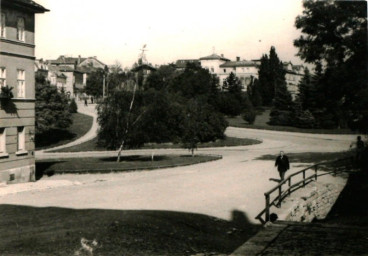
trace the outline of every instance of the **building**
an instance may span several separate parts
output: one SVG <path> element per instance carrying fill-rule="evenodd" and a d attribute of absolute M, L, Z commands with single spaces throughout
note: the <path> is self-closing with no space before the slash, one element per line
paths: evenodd
<path fill-rule="evenodd" d="M 34 69 L 35 55 L 35 14 L 49 11 L 42 6 L 30 0 L 1 0 L 0 59 L 1 90 L 0 125 L 0 182 L 12 183 L 34 181 L 35 175 L 34 141 L 35 125 L 35 73 Z M 13 92 L 13 99 L 8 95 L 4 98 L 4 91 L 10 87 L 14 87 Z"/>
<path fill-rule="evenodd" d="M 175 66 L 176 70 L 181 71 L 182 71 L 186 68 L 187 64 L 191 64 L 200 66 L 201 65 L 199 60 L 197 59 L 181 59 L 176 61 Z"/>
<path fill-rule="evenodd" d="M 200 60 L 201 67 L 209 70 L 211 74 L 216 74 L 216 75 L 220 73 L 220 65 L 224 64 L 226 62 L 231 61 L 223 56 L 223 54 L 219 55 L 218 55 L 214 53 L 214 54 L 204 57 L 202 57 L 198 60 Z"/>
<path fill-rule="evenodd" d="M 284 62 L 283 65 L 286 73 L 285 76 L 287 87 L 293 98 L 294 100 L 299 90 L 298 86 L 300 82 L 304 76 L 304 66 L 302 65 L 294 65 L 290 62 Z"/>
<path fill-rule="evenodd" d="M 59 88 L 63 86 L 66 92 L 72 97 L 76 97 L 82 94 L 87 82 L 88 75 L 95 70 L 100 68 L 104 69 L 106 65 L 102 61 L 98 60 L 96 56 L 86 58 L 82 58 L 80 55 L 77 57 L 70 57 L 62 55 L 54 60 L 41 61 L 43 60 L 37 60 L 35 65 L 37 73 L 43 74 L 52 85 L 58 85 Z M 43 67 L 47 65 L 47 68 Z"/>
<path fill-rule="evenodd" d="M 243 88 L 244 91 L 246 91 L 247 87 L 252 81 L 254 78 L 258 78 L 258 65 L 256 62 L 252 61 L 240 60 L 240 57 L 236 57 L 236 61 L 229 61 L 224 63 L 219 66 L 220 67 L 219 72 L 217 75 L 219 77 L 220 83 L 220 87 L 223 88 L 223 84 L 225 80 L 229 75 L 231 72 L 235 74 L 239 79 Z"/>

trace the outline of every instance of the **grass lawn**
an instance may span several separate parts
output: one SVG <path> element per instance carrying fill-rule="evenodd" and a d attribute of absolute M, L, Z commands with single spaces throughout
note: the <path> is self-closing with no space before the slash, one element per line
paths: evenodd
<path fill-rule="evenodd" d="M 122 255 L 127 256 L 148 255 L 152 256 L 163 255 L 208 255 L 229 254 L 251 237 L 262 227 L 250 223 L 245 214 L 234 210 L 232 220 L 228 221 L 205 215 L 190 213 L 166 211 L 142 210 L 77 209 L 50 207 L 43 208 L 12 205 L 0 205 L 1 216 L 0 221 L 0 250 L 2 256 L 19 255 L 26 255 L 30 256 L 37 255 L 47 256 L 51 255 L 66 256 L 74 255 L 81 247 L 81 237 L 90 240 L 96 239 L 97 245 L 92 255 Z M 91 255 L 82 253 L 77 255 Z"/>
<path fill-rule="evenodd" d="M 261 143 L 260 141 L 252 139 L 244 139 L 229 137 L 227 137 L 223 140 L 219 140 L 215 142 L 204 143 L 198 145 L 199 148 L 214 147 L 237 146 L 241 146 L 257 144 Z M 107 148 L 102 147 L 97 144 L 97 138 L 96 138 L 81 144 L 70 147 L 57 150 L 51 152 L 73 152 L 94 151 L 105 151 Z M 161 144 L 147 144 L 142 147 L 142 149 L 152 149 L 173 148 L 181 148 L 181 144 L 163 143 Z"/>
<path fill-rule="evenodd" d="M 93 119 L 91 116 L 86 115 L 78 113 L 72 114 L 72 119 L 73 123 L 68 129 L 64 130 L 53 130 L 46 134 L 44 134 L 40 137 L 36 137 L 36 150 L 44 149 L 59 146 L 68 143 L 77 139 L 81 137 L 88 132 L 92 125 Z"/>
<path fill-rule="evenodd" d="M 350 157 L 355 153 L 344 151 L 342 152 L 336 152 L 320 153 L 316 152 L 294 153 L 287 153 L 290 163 L 296 162 L 305 163 L 310 163 L 310 164 L 323 162 L 326 161 L 332 161 L 338 159 L 342 159 Z M 276 155 L 264 155 L 260 157 L 256 158 L 256 160 L 266 160 L 275 161 L 275 160 L 278 155 L 274 154 Z"/>
<path fill-rule="evenodd" d="M 307 129 L 299 128 L 288 126 L 274 126 L 268 125 L 270 110 L 265 110 L 262 112 L 257 112 L 259 113 L 256 118 L 255 122 L 251 125 L 244 121 L 241 116 L 231 117 L 227 117 L 227 121 L 228 121 L 230 126 L 244 128 L 260 129 L 269 130 L 279 131 L 296 132 L 306 133 L 327 134 L 356 134 L 349 129 Z"/>
<path fill-rule="evenodd" d="M 221 156 L 209 155 L 196 155 L 193 157 L 189 155 L 160 155 L 154 156 L 153 162 L 150 155 L 145 156 L 140 155 L 121 156 L 121 162 L 116 162 L 117 157 L 110 157 L 96 158 L 92 157 L 82 158 L 68 158 L 60 160 L 55 160 L 49 159 L 36 161 L 37 177 L 40 178 L 44 174 L 48 175 L 66 173 L 101 173 L 119 171 L 150 170 L 155 169 L 182 166 L 217 160 L 222 158 Z"/>

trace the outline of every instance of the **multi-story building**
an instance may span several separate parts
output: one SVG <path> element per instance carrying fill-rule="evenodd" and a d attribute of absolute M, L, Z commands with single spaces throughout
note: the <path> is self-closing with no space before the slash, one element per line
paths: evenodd
<path fill-rule="evenodd" d="M 0 63 L 1 87 L 8 88 L 13 87 L 13 98 L 0 98 L 1 103 L 0 112 L 0 182 L 12 183 L 21 182 L 27 182 L 35 179 L 34 137 L 35 129 L 35 73 L 34 69 L 35 55 L 35 14 L 48 11 L 47 9 L 31 0 L 1 0 Z"/>
<path fill-rule="evenodd" d="M 220 65 L 224 64 L 226 62 L 231 61 L 223 56 L 223 54 L 219 55 L 218 55 L 214 53 L 214 54 L 204 57 L 202 57 L 198 60 L 200 60 L 201 67 L 209 70 L 211 74 L 219 74 L 220 70 Z"/>
<path fill-rule="evenodd" d="M 236 61 L 232 61 L 224 62 L 226 63 L 220 65 L 219 73 L 216 75 L 219 77 L 221 89 L 225 80 L 229 75 L 231 72 L 235 74 L 239 79 L 241 83 L 242 87 L 242 88 L 245 92 L 247 90 L 247 86 L 251 83 L 254 78 L 258 78 L 258 66 L 256 62 L 252 61 L 240 60 L 240 57 L 236 57 Z"/>

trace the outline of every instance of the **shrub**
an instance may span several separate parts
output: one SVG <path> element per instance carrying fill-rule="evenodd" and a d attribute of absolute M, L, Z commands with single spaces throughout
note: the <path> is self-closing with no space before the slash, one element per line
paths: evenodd
<path fill-rule="evenodd" d="M 253 124 L 255 122 L 256 116 L 256 112 L 252 107 L 251 109 L 247 109 L 243 114 L 243 119 L 250 124 Z"/>
<path fill-rule="evenodd" d="M 302 112 L 301 113 L 296 119 L 296 121 L 295 126 L 301 128 L 313 128 L 315 125 L 315 119 L 311 112 L 308 110 Z"/>
<path fill-rule="evenodd" d="M 69 104 L 69 112 L 72 113 L 77 113 L 78 109 L 77 105 L 74 98 L 72 98 Z"/>
<path fill-rule="evenodd" d="M 270 125 L 274 125 L 287 126 L 291 124 L 291 115 L 292 115 L 291 111 L 287 111 L 275 110 L 270 113 L 270 119 L 269 123 Z"/>

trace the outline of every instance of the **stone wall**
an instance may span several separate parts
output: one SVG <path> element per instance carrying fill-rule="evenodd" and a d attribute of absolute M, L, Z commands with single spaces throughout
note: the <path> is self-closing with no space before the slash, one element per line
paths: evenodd
<path fill-rule="evenodd" d="M 345 186 L 347 179 L 339 177 L 334 177 L 334 182 L 330 183 L 313 182 L 307 185 L 305 188 L 301 189 L 293 195 L 293 194 L 285 200 L 282 204 L 281 208 L 277 209 L 275 212 L 278 216 L 279 221 L 280 220 L 302 222 L 310 222 L 314 219 L 324 219 L 327 215 L 336 201 L 341 192 Z"/>

